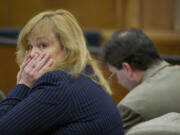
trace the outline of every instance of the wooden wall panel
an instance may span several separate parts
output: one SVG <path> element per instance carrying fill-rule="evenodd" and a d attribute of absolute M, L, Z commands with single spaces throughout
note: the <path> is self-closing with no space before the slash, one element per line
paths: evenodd
<path fill-rule="evenodd" d="M 14 7 L 13 6 L 13 2 L 12 1 L 2 0 L 0 2 L 0 14 L 1 18 L 0 25 L 1 26 L 7 27 L 12 26 L 12 20 L 11 13 L 12 15 L 12 10 Z"/>
<path fill-rule="evenodd" d="M 0 60 L 1 64 L 0 71 L 0 89 L 2 89 L 5 94 L 7 94 L 9 90 L 13 88 L 15 86 L 16 82 L 16 76 L 18 71 L 18 67 L 15 60 L 15 54 L 16 48 L 14 46 L 0 45 Z"/>
<path fill-rule="evenodd" d="M 45 0 L 46 8 L 50 7 L 59 8 L 64 8 L 68 10 L 74 14 L 78 19 L 80 23 L 83 28 L 102 28 L 106 27 L 107 28 L 111 28 L 116 26 L 116 21 L 115 14 L 116 10 L 115 5 L 115 0 L 110 0 L 112 1 L 106 0 L 78 0 L 74 1 L 70 0 L 56 0 L 53 2 L 50 0 Z"/>
<path fill-rule="evenodd" d="M 142 9 L 141 14 L 142 14 L 141 19 L 142 24 L 141 28 L 149 30 L 173 30 L 173 26 L 174 4 L 175 0 L 141 0 L 141 5 Z"/>
<path fill-rule="evenodd" d="M 145 32 L 153 41 L 157 49 L 161 54 L 174 55 L 180 56 L 180 34 L 174 33 L 175 32 L 163 31 L 159 32 L 155 31 L 157 32 L 149 31 L 145 31 Z"/>
<path fill-rule="evenodd" d="M 116 24 L 116 28 L 118 29 L 123 27 L 124 25 L 124 21 L 122 20 L 126 19 L 124 17 L 124 12 L 125 8 L 124 4 L 124 0 L 115 0 L 115 14 L 114 14 L 116 19 L 114 23 Z"/>
<path fill-rule="evenodd" d="M 30 1 L 18 0 L 12 1 L 2 0 L 0 6 L 0 11 L 1 19 L 0 26 L 20 27 L 24 25 L 31 17 L 40 12 L 49 9 L 56 9 L 63 8 L 68 10 L 74 14 L 80 23 L 83 28 L 90 29 L 115 29 L 125 27 L 137 27 L 150 30 L 148 29 L 160 30 L 164 29 L 169 30 L 173 30 L 174 26 L 174 21 L 176 16 L 174 10 L 179 8 L 176 6 L 177 0 L 97 0 L 64 0 L 34 0 Z"/>
<path fill-rule="evenodd" d="M 15 0 L 11 1 L 7 0 L 1 0 L 0 3 L 0 14 L 1 16 L 0 27 L 20 27 L 24 25 L 30 18 L 41 11 L 45 9 L 44 6 L 43 0 L 31 0 L 33 1 Z"/>
<path fill-rule="evenodd" d="M 180 0 L 175 0 L 175 4 L 174 2 L 175 6 L 174 11 L 174 20 L 173 27 L 174 25 L 173 30 L 176 32 L 180 32 Z"/>
<path fill-rule="evenodd" d="M 29 1 L 23 0 L 16 0 L 13 2 L 14 7 L 13 9 L 12 16 L 13 26 L 20 27 L 24 26 L 30 18 L 31 18 L 38 13 L 45 10 L 44 1 L 42 0 L 27 0 Z"/>
<path fill-rule="evenodd" d="M 69 10 L 78 20 L 83 28 L 94 28 L 92 29 L 99 28 L 115 28 L 119 27 L 119 26 L 117 22 L 116 9 L 117 5 L 116 4 L 116 0 L 110 0 L 112 1 L 106 0 L 76 0 L 77 1 L 71 0 L 40 0 L 28 1 L 20 0 L 12 1 L 8 1 L 2 0 L 4 1 L 1 7 L 0 11 L 4 12 L 3 13 L 2 20 L 3 18 L 4 22 L 0 22 L 0 26 L 19 27 L 24 26 L 25 23 L 36 14 L 42 11 L 52 9 L 57 9 L 61 8 Z"/>
<path fill-rule="evenodd" d="M 136 27 L 136 28 L 140 27 L 141 17 L 140 19 L 141 7 L 140 2 L 142 1 L 138 0 L 124 0 L 124 4 L 123 2 L 124 7 L 122 8 L 124 8 L 123 13 L 124 17 L 123 15 L 124 22 L 123 27 Z"/>

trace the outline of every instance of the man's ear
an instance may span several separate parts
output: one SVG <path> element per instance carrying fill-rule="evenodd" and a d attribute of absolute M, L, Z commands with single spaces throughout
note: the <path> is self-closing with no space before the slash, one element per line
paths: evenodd
<path fill-rule="evenodd" d="M 123 72 L 130 77 L 133 77 L 133 72 L 134 74 L 133 69 L 130 64 L 126 63 L 128 62 L 123 62 L 122 65 Z"/>

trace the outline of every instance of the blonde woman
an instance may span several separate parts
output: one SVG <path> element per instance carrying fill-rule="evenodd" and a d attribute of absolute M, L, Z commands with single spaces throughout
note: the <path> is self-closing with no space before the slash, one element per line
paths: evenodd
<path fill-rule="evenodd" d="M 0 105 L 0 134 L 5 135 L 74 135 L 123 135 L 121 118 L 119 113 L 109 96 L 106 92 L 112 93 L 102 74 L 88 52 L 82 31 L 72 14 L 65 10 L 58 10 L 56 11 L 49 11 L 43 12 L 37 15 L 30 20 L 21 31 L 18 39 L 17 52 L 17 61 L 20 66 L 20 70 L 17 77 L 17 84 L 11 91 L 6 98 Z"/>

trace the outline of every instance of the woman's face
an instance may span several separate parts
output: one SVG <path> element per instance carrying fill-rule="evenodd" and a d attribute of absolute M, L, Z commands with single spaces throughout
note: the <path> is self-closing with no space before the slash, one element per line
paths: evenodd
<path fill-rule="evenodd" d="M 49 55 L 49 56 L 53 61 L 53 63 L 55 63 L 60 60 L 62 59 L 63 55 L 63 49 L 61 45 L 59 40 L 53 31 L 52 28 L 43 28 L 45 29 L 41 29 L 41 31 L 39 31 L 33 30 L 27 37 L 28 50 L 30 54 L 31 57 L 35 56 L 33 55 L 38 55 L 42 53 L 45 53 Z"/>

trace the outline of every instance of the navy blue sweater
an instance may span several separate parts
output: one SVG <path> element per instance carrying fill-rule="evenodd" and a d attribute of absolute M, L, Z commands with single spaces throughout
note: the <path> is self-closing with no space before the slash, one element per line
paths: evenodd
<path fill-rule="evenodd" d="M 22 84 L 15 86 L 10 92 L 7 97 L 0 105 L 0 135 L 123 135 L 122 124 L 120 115 L 118 111 L 107 93 L 101 87 L 97 85 L 89 78 L 82 75 L 76 78 L 74 78 L 63 71 L 58 70 L 47 73 L 37 80 L 34 85 L 30 88 Z"/>

